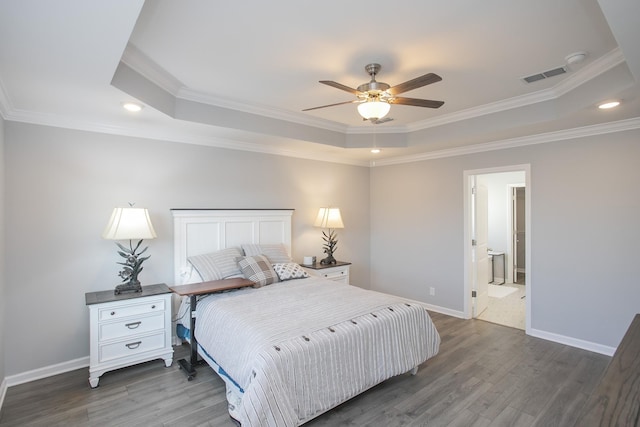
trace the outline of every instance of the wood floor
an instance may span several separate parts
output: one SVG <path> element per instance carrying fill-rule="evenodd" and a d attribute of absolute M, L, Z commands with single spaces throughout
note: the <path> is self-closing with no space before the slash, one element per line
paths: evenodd
<path fill-rule="evenodd" d="M 432 317 L 441 335 L 442 341 L 439 354 L 422 366 L 415 377 L 408 374 L 393 378 L 306 424 L 310 427 L 339 426 L 421 427 L 548 426 L 573 426 L 579 412 L 607 366 L 609 357 L 527 336 L 523 331 L 478 320 L 462 320 L 432 312 Z M 97 389 L 89 389 L 87 368 L 9 388 L 0 415 L 0 427 L 17 426 L 186 426 L 234 426 L 227 415 L 224 384 L 207 366 L 200 367 L 196 378 L 189 383 L 176 364 L 166 369 L 162 361 L 155 361 L 104 374 Z M 187 348 L 177 348 L 177 355 L 181 357 L 187 353 Z"/>

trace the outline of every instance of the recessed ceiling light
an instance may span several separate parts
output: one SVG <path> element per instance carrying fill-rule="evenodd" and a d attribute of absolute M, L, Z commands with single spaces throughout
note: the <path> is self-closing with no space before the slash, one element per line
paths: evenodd
<path fill-rule="evenodd" d="M 377 154 L 381 152 L 381 150 L 377 148 L 374 148 L 370 150 L 372 152 L 370 153 Z"/>
<path fill-rule="evenodd" d="M 603 109 L 609 109 L 614 108 L 620 105 L 620 102 L 618 101 L 609 101 L 598 105 L 598 108 Z"/>
<path fill-rule="evenodd" d="M 127 111 L 134 112 L 138 112 L 142 110 L 143 106 L 140 104 L 132 102 L 124 102 L 123 104 L 122 102 L 123 109 L 124 107 Z"/>

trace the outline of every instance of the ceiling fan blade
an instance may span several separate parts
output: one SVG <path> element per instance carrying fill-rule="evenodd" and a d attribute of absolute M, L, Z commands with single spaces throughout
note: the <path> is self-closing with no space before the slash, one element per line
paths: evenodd
<path fill-rule="evenodd" d="M 395 104 L 424 107 L 431 108 L 437 108 L 441 107 L 444 103 L 444 101 L 439 101 L 420 99 L 401 97 L 396 97 L 389 100 L 389 103 Z"/>
<path fill-rule="evenodd" d="M 424 75 L 405 82 L 394 86 L 387 90 L 388 94 L 394 95 L 402 93 L 424 86 L 441 81 L 442 79 L 441 77 L 433 73 L 429 73 Z"/>
<path fill-rule="evenodd" d="M 329 81 L 323 80 L 325 81 L 319 81 L 320 83 L 339 89 L 356 95 L 360 95 L 362 92 L 359 91 L 342 84 L 333 81 Z"/>
<path fill-rule="evenodd" d="M 326 105 L 316 107 L 308 108 L 301 111 L 307 111 L 319 109 L 329 107 L 336 106 L 340 105 L 353 103 L 357 103 L 362 102 L 358 100 L 354 100 L 352 101 L 348 101 L 337 103 Z"/>

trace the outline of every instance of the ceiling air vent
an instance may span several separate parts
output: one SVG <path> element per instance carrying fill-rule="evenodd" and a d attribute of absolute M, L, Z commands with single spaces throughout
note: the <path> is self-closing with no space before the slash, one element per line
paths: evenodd
<path fill-rule="evenodd" d="M 531 83 L 551 77 L 566 73 L 567 69 L 564 67 L 559 67 L 554 69 L 543 72 L 525 77 L 522 79 L 527 83 Z"/>

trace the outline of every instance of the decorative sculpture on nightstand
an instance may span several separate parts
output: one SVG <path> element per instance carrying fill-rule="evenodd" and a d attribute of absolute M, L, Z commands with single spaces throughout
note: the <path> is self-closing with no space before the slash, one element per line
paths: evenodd
<path fill-rule="evenodd" d="M 116 241 L 116 245 L 121 249 L 117 253 L 126 260 L 117 264 L 124 266 L 118 275 L 123 280 L 122 284 L 116 286 L 114 293 L 117 294 L 133 292 L 142 292 L 142 288 L 138 277 L 139 273 L 143 270 L 142 263 L 151 256 L 140 257 L 148 248 L 147 246 L 139 252 L 138 251 L 144 239 L 151 239 L 157 237 L 149 216 L 147 209 L 130 207 L 128 208 L 115 208 L 108 224 L 102 236 L 103 238 L 111 240 L 129 240 L 129 249 Z M 133 239 L 139 239 L 138 244 L 134 247 L 132 243 Z"/>
<path fill-rule="evenodd" d="M 130 245 L 129 250 L 116 241 L 116 244 L 121 250 L 117 253 L 125 259 L 125 262 L 116 263 L 124 266 L 122 270 L 117 274 L 125 282 L 117 286 L 116 285 L 115 294 L 130 292 L 142 292 L 142 288 L 138 277 L 139 273 L 143 270 L 142 263 L 151 256 L 140 257 L 149 247 L 145 247 L 140 253 L 136 253 L 144 240 L 140 240 L 134 249 L 132 246 L 132 242 L 130 239 Z"/>
<path fill-rule="evenodd" d="M 334 259 L 333 254 L 336 249 L 337 244 L 338 240 L 337 241 L 335 230 L 329 229 L 327 235 L 327 232 L 323 231 L 323 240 L 325 241 L 325 245 L 323 245 L 323 252 L 327 254 L 327 257 L 321 260 L 321 264 L 335 264 L 336 262 L 335 257 Z"/>
<path fill-rule="evenodd" d="M 335 264 L 337 260 L 333 257 L 333 253 L 335 252 L 338 240 L 334 229 L 339 228 L 344 228 L 339 208 L 323 207 L 319 209 L 319 213 L 314 224 L 317 227 L 328 228 L 328 231 L 323 231 L 323 240 L 325 241 L 325 245 L 323 245 L 323 251 L 328 256 L 319 262 L 324 265 Z"/>

